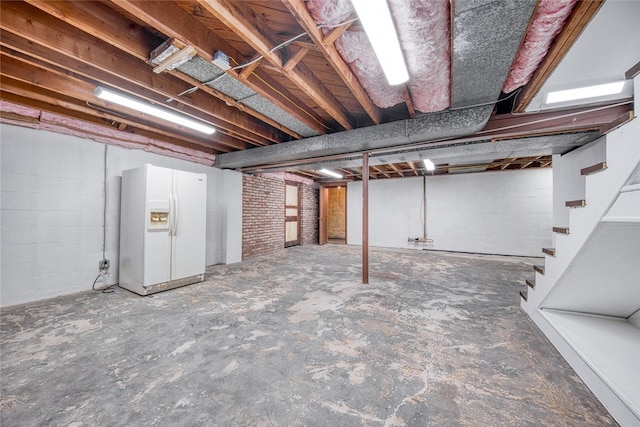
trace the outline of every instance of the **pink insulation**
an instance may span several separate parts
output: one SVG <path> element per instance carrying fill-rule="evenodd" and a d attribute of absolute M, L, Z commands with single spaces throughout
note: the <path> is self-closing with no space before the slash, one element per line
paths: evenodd
<path fill-rule="evenodd" d="M 408 84 L 414 106 L 420 112 L 431 112 L 443 110 L 449 106 L 450 100 L 450 21 L 449 0 L 389 0 L 390 8 L 396 27 L 410 77 Z M 389 86 L 373 50 L 364 31 L 349 29 L 334 44 L 343 58 L 348 64 L 376 106 L 383 108 L 391 107 L 405 101 L 400 86 Z M 354 12 L 350 0 L 308 0 L 306 3 L 309 11 L 316 23 L 326 25 L 337 25 L 349 19 Z"/>
<path fill-rule="evenodd" d="M 35 118 L 40 118 L 40 110 L 35 109 L 28 107 L 16 104 L 2 100 L 0 100 L 0 111 L 13 113 L 24 117 Z"/>
<path fill-rule="evenodd" d="M 389 5 L 392 12 L 410 76 L 408 86 L 411 94 L 415 109 L 424 113 L 444 110 L 450 106 L 450 0 L 392 0 Z"/>
<path fill-rule="evenodd" d="M 525 36 L 524 42 L 515 59 L 503 88 L 503 93 L 508 93 L 528 83 L 541 62 L 547 53 L 554 38 L 563 28 L 565 20 L 570 14 L 577 0 L 540 0 L 531 24 Z"/>
<path fill-rule="evenodd" d="M 0 101 L 0 111 L 13 113 L 26 117 L 39 118 L 39 123 L 1 118 L 0 123 L 7 123 L 25 127 L 35 128 L 94 140 L 98 142 L 105 143 L 129 149 L 138 149 L 149 152 L 190 161 L 211 166 L 215 161 L 215 155 L 202 152 L 184 147 L 180 147 L 166 142 L 85 122 L 75 119 L 22 106 L 4 101 Z"/>

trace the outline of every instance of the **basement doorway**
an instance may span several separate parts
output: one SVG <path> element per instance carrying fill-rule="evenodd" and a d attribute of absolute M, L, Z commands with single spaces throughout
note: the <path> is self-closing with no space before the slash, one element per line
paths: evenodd
<path fill-rule="evenodd" d="M 325 187 L 321 188 L 320 201 L 320 244 L 330 243 L 345 244 L 347 240 L 346 223 L 347 211 L 346 186 Z"/>
<path fill-rule="evenodd" d="M 285 247 L 295 246 L 300 244 L 300 183 L 285 181 Z"/>

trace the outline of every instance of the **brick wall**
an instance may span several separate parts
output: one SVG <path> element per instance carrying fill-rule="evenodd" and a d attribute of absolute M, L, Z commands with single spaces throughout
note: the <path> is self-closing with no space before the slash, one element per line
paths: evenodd
<path fill-rule="evenodd" d="M 301 187 L 301 202 L 302 206 L 301 213 L 301 245 L 317 244 L 319 240 L 318 220 L 319 214 L 319 190 L 315 186 L 303 184 Z"/>
<path fill-rule="evenodd" d="M 285 180 L 292 177 L 285 174 L 266 174 L 250 176 L 246 174 L 243 178 L 243 215 L 242 258 L 246 259 L 275 252 L 284 248 L 284 228 Z M 310 182 L 303 182 L 299 179 L 301 183 L 301 245 L 318 243 L 318 189 Z"/>
<path fill-rule="evenodd" d="M 278 178 L 258 175 L 250 176 L 244 175 L 243 180 L 243 221 L 242 254 L 243 259 L 274 252 L 284 247 L 284 198 L 285 194 L 284 181 Z"/>

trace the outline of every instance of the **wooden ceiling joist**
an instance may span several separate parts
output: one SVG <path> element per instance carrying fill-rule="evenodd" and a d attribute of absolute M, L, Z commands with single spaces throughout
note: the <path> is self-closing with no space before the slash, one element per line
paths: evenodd
<path fill-rule="evenodd" d="M 348 25 L 339 26 L 333 29 L 325 36 L 321 30 L 317 25 L 309 13 L 304 1 L 300 0 L 283 0 L 283 2 L 302 27 L 307 33 L 342 80 L 350 89 L 360 104 L 375 124 L 381 123 L 382 116 L 380 111 L 374 104 L 349 67 L 338 52 L 333 43 L 348 27 Z"/>
<path fill-rule="evenodd" d="M 381 174 L 382 175 L 386 178 L 391 178 L 391 175 L 385 171 L 384 171 L 378 166 L 370 166 L 370 169 L 373 169 L 374 172 L 373 175 Z"/>
<path fill-rule="evenodd" d="M 415 117 L 415 110 L 413 102 L 408 88 L 406 84 L 401 86 L 402 95 L 404 100 L 410 117 L 413 118 Z"/>
<path fill-rule="evenodd" d="M 278 45 L 271 29 L 260 15 L 255 14 L 247 3 L 228 0 L 198 0 L 199 4 L 233 31 L 240 36 L 260 54 L 267 60 L 277 67 L 296 85 L 345 129 L 353 129 L 352 118 L 333 94 L 329 91 L 303 62 L 299 62 L 296 67 L 288 71 L 284 67 L 287 58 L 291 57 L 287 47 L 277 50 L 272 49 Z"/>
<path fill-rule="evenodd" d="M 419 176 L 420 174 L 417 169 L 415 163 L 411 161 L 408 161 L 407 164 L 409 167 L 411 171 L 415 176 Z"/>
<path fill-rule="evenodd" d="M 321 43 L 323 46 L 327 47 L 331 45 L 345 32 L 350 28 L 353 23 L 353 17 L 346 21 L 348 22 L 333 28 L 326 33 L 323 37 Z M 300 20 L 297 21 L 300 22 Z"/>
<path fill-rule="evenodd" d="M 68 68 L 77 65 L 72 71 L 88 76 L 94 77 L 99 73 L 102 77 L 101 83 L 118 88 L 122 78 L 134 85 L 129 87 L 130 92 L 140 97 L 143 89 L 147 90 L 147 100 L 160 103 L 191 87 L 167 75 L 157 75 L 148 72 L 146 64 L 97 39 L 92 39 L 80 30 L 60 21 L 48 19 L 46 14 L 25 4 L 15 4 L 11 2 L 1 2 L 2 14 L 2 29 L 17 36 L 24 34 L 28 36 L 29 42 L 43 47 L 45 52 L 54 52 L 68 57 L 65 61 L 56 65 Z M 203 93 L 194 93 L 189 97 L 202 98 L 193 105 L 201 105 L 199 112 L 192 107 L 182 108 L 182 112 L 193 116 L 210 123 L 223 132 L 227 132 L 257 145 L 265 145 L 279 140 L 273 130 L 255 119 L 251 120 L 240 112 L 226 108 L 226 104 Z M 3 35 L 2 44 L 6 46 L 8 42 Z M 51 55 L 46 54 L 42 59 L 50 60 Z M 155 99 L 148 96 L 151 92 L 155 93 Z M 96 99 L 92 94 L 87 101 Z M 10 47 L 20 49 L 19 45 Z M 30 8 L 24 11 L 20 7 Z M 171 108 L 171 104 L 164 107 Z"/>
<path fill-rule="evenodd" d="M 73 98 L 49 91 L 24 82 L 18 81 L 8 77 L 3 77 L 0 82 L 0 88 L 3 100 L 27 106 L 36 109 L 70 117 L 98 125 L 112 126 L 117 123 L 131 124 L 126 131 L 158 140 L 171 141 L 177 145 L 211 153 L 231 151 L 228 147 L 215 142 L 198 140 L 194 138 L 190 138 L 149 124 L 139 123 L 109 112 L 93 108 Z"/>
<path fill-rule="evenodd" d="M 194 47 L 197 51 L 199 56 L 208 61 L 213 60 L 213 54 L 215 50 L 221 50 L 241 64 L 248 63 L 249 59 L 229 43 L 171 2 L 144 2 L 125 0 L 114 0 L 115 4 L 136 18 L 166 35 Z M 243 74 L 241 69 L 240 73 L 232 69 L 225 71 L 228 75 L 239 80 L 253 91 L 259 94 L 302 123 L 319 133 L 324 133 L 332 127 L 320 116 L 311 109 L 303 108 L 304 103 L 270 76 L 256 68 L 250 73 Z"/>
<path fill-rule="evenodd" d="M 54 74 L 61 75 L 79 82 L 80 87 L 85 84 L 89 84 L 88 88 L 95 87 L 95 81 L 89 80 L 85 78 L 81 75 L 70 72 L 69 69 L 73 67 L 76 61 L 54 52 L 49 52 L 48 59 L 58 59 L 65 62 L 66 70 L 53 64 L 46 63 L 35 56 L 28 56 L 21 52 L 16 52 L 6 47 L 4 44 L 9 43 L 13 46 L 21 47 L 21 39 L 5 31 L 1 42 L 3 55 L 16 59 L 22 63 L 28 64 L 36 70 L 47 70 Z M 233 149 L 245 149 L 251 147 L 244 138 L 240 138 L 220 132 L 216 132 L 215 134 L 205 137 L 209 140 L 229 147 Z M 73 87 L 69 89 L 64 86 L 60 86 L 58 90 L 61 96 L 65 94 L 71 94 L 77 97 L 83 97 L 78 99 L 84 104 L 102 105 L 106 109 L 106 104 L 94 97 L 92 92 L 87 91 L 80 94 L 70 90 L 76 89 L 74 84 Z M 99 77 L 102 71 L 89 67 L 81 67 L 77 68 L 95 77 Z M 12 68 L 7 63 L 7 67 L 3 67 L 3 75 L 10 76 Z M 30 42 L 31 54 L 38 53 L 39 49 L 37 45 Z M 21 79 L 21 74 L 30 75 L 32 71 L 29 67 L 24 66 L 23 70 L 18 78 Z M 167 123 L 158 121 L 158 125 L 165 127 Z M 130 121 L 129 125 L 135 125 L 135 121 Z M 191 134 L 195 134 L 192 130 L 187 132 Z M 85 97 L 91 97 L 89 102 Z M 144 89 L 138 88 L 139 93 Z M 130 118 L 136 115 L 131 113 Z M 138 115 L 140 117 L 148 118 L 149 117 Z M 71 92 L 63 92 L 67 90 Z"/>
<path fill-rule="evenodd" d="M 577 2 L 574 7 L 561 32 L 557 35 L 545 57 L 537 68 L 529 83 L 523 87 L 517 98 L 514 112 L 519 113 L 524 112 L 529 104 L 571 47 L 576 40 L 604 2 L 604 0 L 583 0 Z"/>
<path fill-rule="evenodd" d="M 122 17 L 102 4 L 94 2 L 80 2 L 29 0 L 28 3 L 51 15 L 55 16 L 81 30 L 105 40 L 109 40 L 111 44 L 128 53 L 144 61 L 148 59 L 151 46 L 155 46 L 160 43 L 159 37 L 152 37 L 140 27 L 123 21 Z M 172 70 L 173 75 L 221 100 L 227 105 L 231 105 L 248 114 L 297 139 L 302 139 L 302 136 L 273 120 L 263 114 L 237 102 L 234 98 L 212 88 L 176 70 Z M 243 69 L 242 71 L 251 74 L 260 61 L 256 61 L 255 63 Z M 277 143 L 282 141 L 273 140 Z"/>
<path fill-rule="evenodd" d="M 392 163 L 388 165 L 391 169 L 401 177 L 404 177 L 404 172 L 395 164 Z"/>

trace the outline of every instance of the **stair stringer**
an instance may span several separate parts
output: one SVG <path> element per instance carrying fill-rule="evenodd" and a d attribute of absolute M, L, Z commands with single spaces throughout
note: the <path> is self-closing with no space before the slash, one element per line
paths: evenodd
<path fill-rule="evenodd" d="M 586 358 L 578 352 L 552 324 L 545 316 L 543 310 L 535 310 L 529 315 L 538 328 L 539 328 L 578 375 L 621 426 L 640 426 L 640 420 L 629 406 L 623 401 L 615 390 L 611 388 L 608 382 L 604 379 L 586 362 Z"/>
<path fill-rule="evenodd" d="M 586 207 L 570 209 L 570 234 L 556 234 L 555 239 L 556 256 L 545 255 L 544 274 L 535 272 L 535 289 L 528 289 L 528 300 L 521 299 L 521 307 L 530 317 L 533 312 L 541 307 L 545 299 L 574 260 L 603 217 L 607 213 L 618 197 L 622 188 L 629 179 L 640 161 L 640 121 L 637 117 L 620 128 L 614 130 L 605 136 L 607 169 L 595 174 L 585 176 L 586 182 Z"/>

